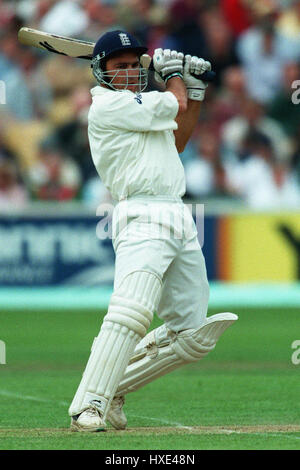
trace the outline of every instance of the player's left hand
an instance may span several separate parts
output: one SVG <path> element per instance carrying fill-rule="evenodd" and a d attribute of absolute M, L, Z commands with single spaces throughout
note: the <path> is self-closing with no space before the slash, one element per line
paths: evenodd
<path fill-rule="evenodd" d="M 211 71 L 211 63 L 201 58 L 196 57 L 198 56 L 185 55 L 184 62 L 185 60 L 184 68 L 183 79 L 187 89 L 188 98 L 192 100 L 199 101 L 203 101 L 205 96 L 205 91 L 208 85 L 208 83 L 194 76 L 199 76 L 207 71 Z"/>

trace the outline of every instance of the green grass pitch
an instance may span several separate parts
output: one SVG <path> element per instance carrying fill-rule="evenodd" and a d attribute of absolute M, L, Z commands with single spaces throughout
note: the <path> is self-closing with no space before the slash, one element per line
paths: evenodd
<path fill-rule="evenodd" d="M 0 449 L 103 449 L 107 450 L 160 449 L 202 450 L 209 449 L 300 449 L 300 410 L 299 389 L 300 365 L 294 365 L 291 360 L 293 341 L 300 340 L 300 326 L 299 309 L 248 309 L 234 309 L 239 316 L 239 321 L 224 333 L 213 352 L 200 362 L 186 366 L 127 396 L 125 408 L 128 419 L 128 430 L 116 431 L 111 428 L 105 433 L 87 434 L 70 432 L 67 411 L 87 361 L 93 339 L 98 333 L 104 312 L 78 311 L 5 312 L 0 313 L 0 339 L 6 343 L 6 365 L 0 365 Z M 159 321 L 156 317 L 150 327 L 158 327 Z M 217 312 L 210 310 L 209 315 Z"/>

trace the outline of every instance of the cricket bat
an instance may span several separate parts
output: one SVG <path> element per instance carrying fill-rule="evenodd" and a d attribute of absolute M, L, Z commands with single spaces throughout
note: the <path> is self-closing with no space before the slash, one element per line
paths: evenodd
<path fill-rule="evenodd" d="M 86 41 L 67 37 L 44 32 L 38 30 L 25 27 L 22 27 L 18 33 L 18 41 L 24 45 L 36 47 L 54 53 L 70 57 L 91 60 L 93 56 L 93 52 L 95 44 L 94 42 Z M 154 70 L 152 58 L 147 54 L 143 54 L 140 59 L 143 68 Z M 198 76 L 205 81 L 210 82 L 214 80 L 216 75 L 214 71 L 210 71 Z"/>

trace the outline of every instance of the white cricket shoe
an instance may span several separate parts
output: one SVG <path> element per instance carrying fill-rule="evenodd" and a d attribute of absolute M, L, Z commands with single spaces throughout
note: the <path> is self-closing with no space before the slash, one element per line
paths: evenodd
<path fill-rule="evenodd" d="M 94 408 L 89 408 L 80 414 L 76 416 L 71 417 L 71 431 L 87 432 L 91 432 L 106 431 L 106 423 L 102 418 L 99 412 Z"/>
<path fill-rule="evenodd" d="M 107 415 L 107 419 L 114 428 L 118 430 L 123 430 L 126 428 L 127 424 L 127 419 L 125 414 L 123 410 L 123 407 L 125 400 L 123 396 L 119 396 L 121 397 L 115 397 L 112 401 Z"/>

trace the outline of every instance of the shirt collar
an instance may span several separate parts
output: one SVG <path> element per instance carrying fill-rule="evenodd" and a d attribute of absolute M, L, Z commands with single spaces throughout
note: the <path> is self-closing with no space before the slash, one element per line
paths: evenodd
<path fill-rule="evenodd" d="M 90 90 L 92 96 L 98 95 L 102 95 L 106 93 L 119 93 L 118 91 L 112 90 L 108 88 L 99 85 L 94 87 Z M 123 90 L 122 93 L 126 92 L 129 93 L 133 93 L 129 90 Z"/>

